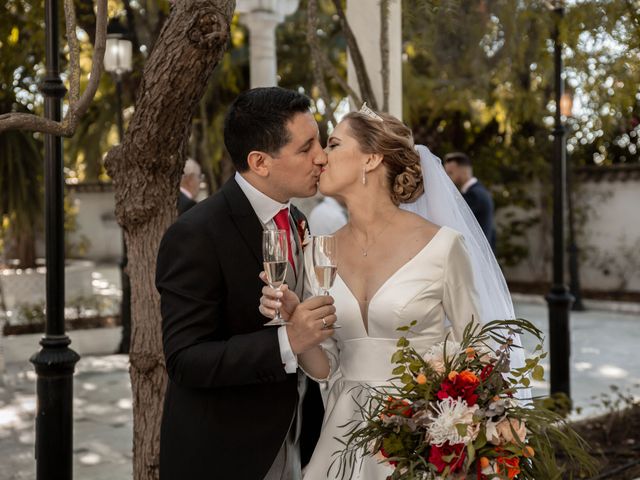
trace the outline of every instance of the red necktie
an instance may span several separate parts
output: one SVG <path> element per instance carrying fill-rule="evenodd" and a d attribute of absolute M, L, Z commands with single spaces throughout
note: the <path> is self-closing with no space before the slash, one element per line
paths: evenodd
<path fill-rule="evenodd" d="M 275 215 L 273 219 L 278 229 L 283 230 L 286 232 L 287 243 L 288 247 L 288 256 L 295 275 L 296 271 L 294 259 L 292 251 L 289 217 L 289 208 L 284 208 Z"/>

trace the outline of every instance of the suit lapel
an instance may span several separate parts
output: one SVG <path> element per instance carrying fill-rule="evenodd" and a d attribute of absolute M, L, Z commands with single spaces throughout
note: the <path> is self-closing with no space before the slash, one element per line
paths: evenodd
<path fill-rule="evenodd" d="M 254 255 L 261 267 L 263 261 L 262 248 L 262 235 L 263 227 L 249 201 L 236 182 L 232 177 L 222 188 L 222 192 L 226 198 L 232 220 L 242 237 L 248 247 Z"/>

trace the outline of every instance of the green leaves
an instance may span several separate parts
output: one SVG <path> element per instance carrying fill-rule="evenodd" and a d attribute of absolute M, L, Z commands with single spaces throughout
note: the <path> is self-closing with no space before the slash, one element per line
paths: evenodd
<path fill-rule="evenodd" d="M 533 380 L 542 381 L 544 380 L 544 368 L 540 365 L 536 365 L 533 370 L 532 375 Z"/>

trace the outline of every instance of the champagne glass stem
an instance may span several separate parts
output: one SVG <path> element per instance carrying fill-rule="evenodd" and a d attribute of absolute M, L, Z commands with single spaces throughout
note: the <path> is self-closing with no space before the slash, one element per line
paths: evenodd
<path fill-rule="evenodd" d="M 279 307 L 276 307 L 275 309 L 275 313 L 274 320 L 280 321 L 284 320 L 283 319 L 280 314 L 280 310 Z M 280 291 L 280 287 L 277 287 L 276 290 L 279 291 Z"/>

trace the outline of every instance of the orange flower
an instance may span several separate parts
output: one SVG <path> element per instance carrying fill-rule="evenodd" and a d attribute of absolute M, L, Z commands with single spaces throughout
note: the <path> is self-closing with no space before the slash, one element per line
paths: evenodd
<path fill-rule="evenodd" d="M 474 358 L 476 353 L 475 354 L 475 349 L 471 347 L 467 347 L 465 351 L 467 358 L 470 359 Z"/>
<path fill-rule="evenodd" d="M 458 372 L 454 370 L 448 374 L 448 379 L 453 382 L 458 375 Z"/>
<path fill-rule="evenodd" d="M 490 462 L 488 458 L 483 456 L 484 457 L 480 457 L 479 462 L 480 462 L 480 466 L 483 470 L 484 469 L 490 466 Z"/>
<path fill-rule="evenodd" d="M 421 385 L 423 385 L 427 383 L 427 378 L 425 374 L 421 373 L 419 374 L 418 374 L 416 378 L 416 382 Z"/>
<path fill-rule="evenodd" d="M 532 447 L 527 445 L 523 450 L 523 452 L 522 453 L 525 458 L 531 458 L 535 456 L 535 451 Z"/>
<path fill-rule="evenodd" d="M 496 460 L 497 463 L 496 466 L 497 473 L 502 473 L 502 466 L 506 467 L 508 477 L 510 480 L 516 477 L 520 473 L 519 462 L 519 458 L 517 457 L 507 458 L 509 457 L 498 457 Z"/>
<path fill-rule="evenodd" d="M 462 380 L 466 383 L 479 383 L 479 380 L 477 376 L 472 372 L 468 370 L 464 370 L 459 374 Z"/>

